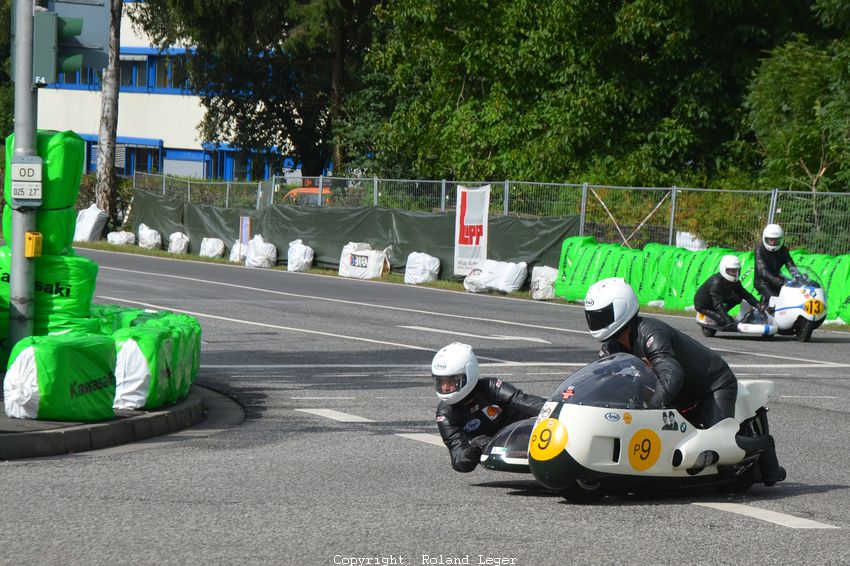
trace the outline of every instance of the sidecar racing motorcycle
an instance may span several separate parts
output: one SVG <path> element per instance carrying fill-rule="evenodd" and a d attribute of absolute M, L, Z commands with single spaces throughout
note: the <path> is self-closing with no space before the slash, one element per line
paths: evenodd
<path fill-rule="evenodd" d="M 556 388 L 537 417 L 515 423 L 494 436 L 480 459 L 484 467 L 495 470 L 531 473 L 543 486 L 559 492 L 570 501 L 584 503 L 596 501 L 607 493 L 694 486 L 711 486 L 731 492 L 743 492 L 762 480 L 757 460 L 770 442 L 766 405 L 774 389 L 773 382 L 766 380 L 740 380 L 734 416 L 707 429 L 672 407 L 650 405 L 657 378 L 643 361 L 630 354 L 618 353 L 592 363 L 571 375 Z"/>

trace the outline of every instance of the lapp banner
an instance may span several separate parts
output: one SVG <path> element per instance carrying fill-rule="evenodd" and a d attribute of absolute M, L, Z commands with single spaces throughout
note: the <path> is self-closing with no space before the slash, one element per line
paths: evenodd
<path fill-rule="evenodd" d="M 459 276 L 466 276 L 472 270 L 482 265 L 487 256 L 488 216 L 490 193 L 490 184 L 475 188 L 468 188 L 458 185 L 457 196 L 458 204 L 456 218 L 454 265 L 454 275 Z"/>

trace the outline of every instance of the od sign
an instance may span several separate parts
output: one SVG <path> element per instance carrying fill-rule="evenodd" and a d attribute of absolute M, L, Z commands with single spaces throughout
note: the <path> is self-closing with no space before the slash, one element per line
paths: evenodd
<path fill-rule="evenodd" d="M 36 207 L 42 204 L 42 160 L 38 157 L 14 157 L 11 164 L 11 193 L 13 205 L 20 206 Z"/>

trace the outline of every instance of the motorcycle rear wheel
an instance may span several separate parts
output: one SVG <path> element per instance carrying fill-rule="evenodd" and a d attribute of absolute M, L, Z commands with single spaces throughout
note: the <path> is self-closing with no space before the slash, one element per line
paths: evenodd
<path fill-rule="evenodd" d="M 807 320 L 801 320 L 796 326 L 795 331 L 796 329 L 795 336 L 797 341 L 804 342 L 809 342 L 814 329 L 815 329 L 815 322 Z"/>
<path fill-rule="evenodd" d="M 705 337 L 714 337 L 716 333 L 716 331 L 717 330 L 703 326 L 701 328 L 702 332 Z"/>
<path fill-rule="evenodd" d="M 564 498 L 572 503 L 581 504 L 592 504 L 601 501 L 605 494 L 600 482 L 594 481 L 577 480 L 560 492 Z"/>

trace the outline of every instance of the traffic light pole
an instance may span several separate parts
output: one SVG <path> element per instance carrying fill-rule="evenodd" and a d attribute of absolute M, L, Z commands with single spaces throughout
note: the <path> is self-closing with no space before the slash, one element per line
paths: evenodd
<path fill-rule="evenodd" d="M 14 71 L 15 87 L 14 110 L 15 158 L 21 157 L 26 158 L 37 157 L 37 92 L 32 79 L 33 39 L 33 0 L 12 0 L 16 2 L 15 39 L 16 58 Z M 31 207 L 12 206 L 12 249 L 10 283 L 9 334 L 9 350 L 21 339 L 32 335 L 33 329 L 35 264 L 32 259 L 25 257 L 26 233 L 36 230 L 36 209 Z"/>

